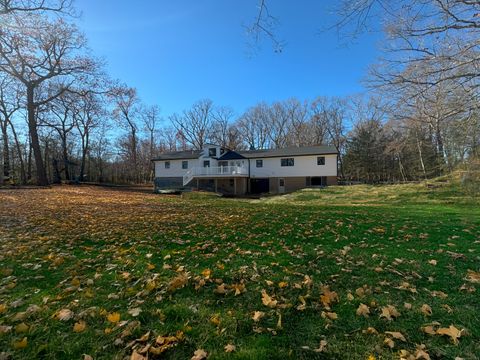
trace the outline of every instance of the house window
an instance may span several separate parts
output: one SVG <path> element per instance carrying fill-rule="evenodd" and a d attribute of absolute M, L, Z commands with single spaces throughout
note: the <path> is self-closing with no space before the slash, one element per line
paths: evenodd
<path fill-rule="evenodd" d="M 258 168 L 262 168 L 263 166 L 263 160 L 256 160 L 256 167 Z"/>
<path fill-rule="evenodd" d="M 205 160 L 203 163 L 203 166 L 206 167 L 210 167 L 210 161 L 209 160 Z"/>
<path fill-rule="evenodd" d="M 182 169 L 188 169 L 188 161 L 182 161 Z"/>
<path fill-rule="evenodd" d="M 317 157 L 317 165 L 325 165 L 325 157 L 323 156 L 319 157 Z"/>
<path fill-rule="evenodd" d="M 282 177 L 280 180 L 279 178 L 279 185 L 280 187 L 284 187 L 285 185 L 285 181 Z"/>
<path fill-rule="evenodd" d="M 290 166 L 294 166 L 294 158 L 282 158 L 281 161 L 281 166 L 283 167 Z"/>
<path fill-rule="evenodd" d="M 209 157 L 215 157 L 216 155 L 216 148 L 209 148 Z"/>
<path fill-rule="evenodd" d="M 170 161 L 165 161 L 165 169 L 170 169 Z"/>

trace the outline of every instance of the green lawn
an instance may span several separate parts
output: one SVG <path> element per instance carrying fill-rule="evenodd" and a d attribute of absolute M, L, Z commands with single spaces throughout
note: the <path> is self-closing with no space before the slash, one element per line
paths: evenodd
<path fill-rule="evenodd" d="M 96 359 L 150 358 L 189 359 L 200 349 L 208 354 L 208 359 L 349 359 L 390 359 L 409 358 L 405 351 L 418 359 L 480 358 L 480 203 L 470 198 L 454 183 L 438 181 L 416 185 L 332 187 L 322 190 L 306 190 L 287 195 L 256 200 L 224 199 L 206 194 L 186 194 L 182 197 L 107 190 L 93 187 L 58 187 L 50 189 L 0 190 L 0 359 L 82 359 L 85 353 Z M 457 339 L 441 333 L 452 325 L 459 331 Z M 356 315 L 359 309 L 369 314 Z"/>

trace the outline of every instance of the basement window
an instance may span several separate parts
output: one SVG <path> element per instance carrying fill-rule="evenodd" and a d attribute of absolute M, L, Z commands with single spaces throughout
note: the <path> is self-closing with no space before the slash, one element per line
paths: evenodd
<path fill-rule="evenodd" d="M 323 156 L 319 157 L 317 157 L 317 165 L 325 165 L 325 157 Z"/>
<path fill-rule="evenodd" d="M 165 169 L 170 169 L 170 161 L 165 161 Z"/>
<path fill-rule="evenodd" d="M 281 161 L 281 166 L 284 167 L 290 166 L 294 166 L 294 158 L 282 158 Z"/>

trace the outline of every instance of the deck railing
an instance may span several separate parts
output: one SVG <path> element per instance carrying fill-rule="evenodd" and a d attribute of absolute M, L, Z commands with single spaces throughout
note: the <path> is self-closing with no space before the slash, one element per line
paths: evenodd
<path fill-rule="evenodd" d="M 186 186 L 193 178 L 200 177 L 207 177 L 212 176 L 217 177 L 224 176 L 228 177 L 233 176 L 248 176 L 248 170 L 246 167 L 238 166 L 219 166 L 217 167 L 195 167 L 188 170 L 183 177 L 183 185 Z"/>

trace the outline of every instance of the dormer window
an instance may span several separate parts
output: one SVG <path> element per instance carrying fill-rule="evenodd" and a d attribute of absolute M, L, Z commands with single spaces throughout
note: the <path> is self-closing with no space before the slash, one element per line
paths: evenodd
<path fill-rule="evenodd" d="M 209 148 L 208 151 L 209 157 L 215 157 L 216 155 L 216 148 Z"/>

